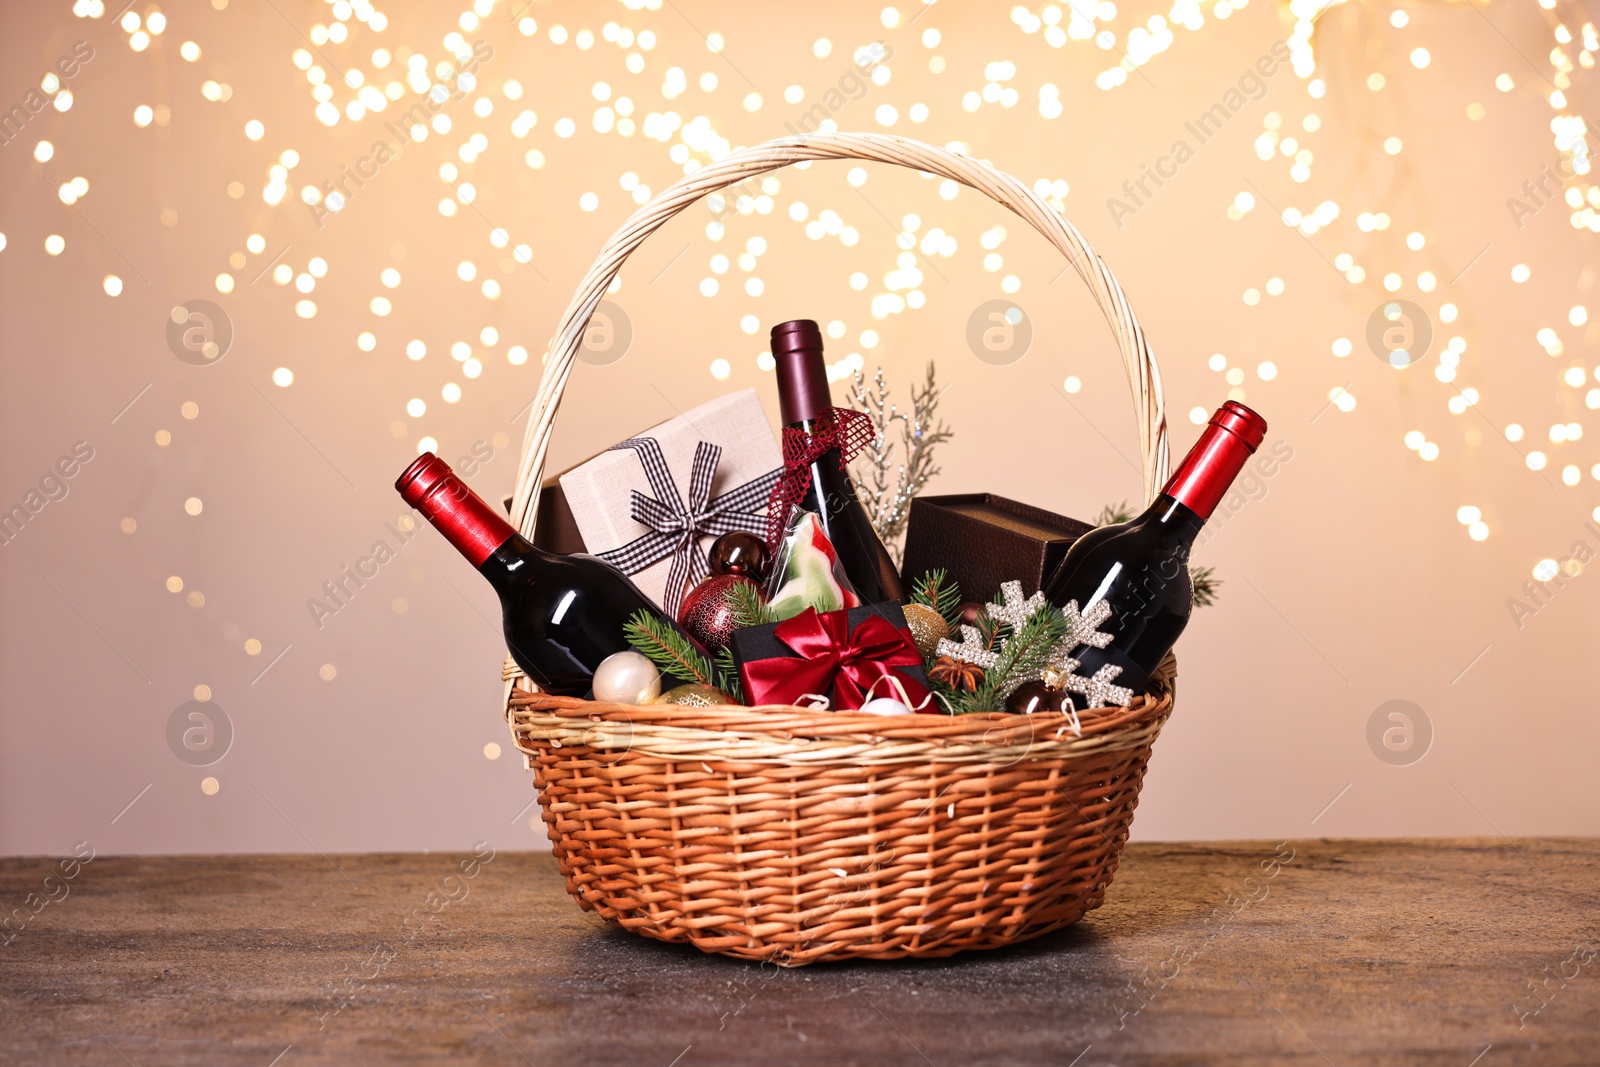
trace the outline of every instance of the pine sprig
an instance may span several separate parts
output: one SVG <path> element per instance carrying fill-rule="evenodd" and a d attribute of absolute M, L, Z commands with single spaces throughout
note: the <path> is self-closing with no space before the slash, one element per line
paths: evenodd
<path fill-rule="evenodd" d="M 1040 610 L 1029 617 L 1006 643 L 994 668 L 987 675 L 986 685 L 993 688 L 997 700 L 1002 701 L 1023 683 L 1041 676 L 1057 647 L 1066 637 L 1069 629 L 1065 616 L 1056 610 Z"/>
<path fill-rule="evenodd" d="M 1063 613 L 1053 610 L 1043 610 L 1031 615 L 999 650 L 999 658 L 992 669 L 988 670 L 984 682 L 974 694 L 958 693 L 951 701 L 953 711 L 957 714 L 1003 710 L 1006 699 L 1018 686 L 1042 675 L 1052 656 L 1069 631 Z"/>
<path fill-rule="evenodd" d="M 985 610 L 978 613 L 975 620 L 975 626 L 984 641 L 984 648 L 989 651 L 998 651 L 1010 636 L 1010 628 L 1004 623 L 995 619 Z"/>
<path fill-rule="evenodd" d="M 628 641 L 643 654 L 664 674 L 677 678 L 686 683 L 714 685 L 714 672 L 711 663 L 680 633 L 662 619 L 641 610 L 634 613 L 625 627 L 624 633 Z"/>
<path fill-rule="evenodd" d="M 947 571 L 942 567 L 927 572 L 912 584 L 910 601 L 936 610 L 953 629 L 959 622 L 960 606 L 962 602 L 959 587 L 955 582 L 949 579 Z"/>
<path fill-rule="evenodd" d="M 1222 582 L 1215 575 L 1215 568 L 1208 566 L 1190 567 L 1193 603 L 1198 607 L 1208 607 L 1216 604 Z"/>
<path fill-rule="evenodd" d="M 1095 522 L 1098 527 L 1128 522 L 1134 517 L 1135 513 L 1128 502 L 1125 500 L 1116 504 L 1108 504 L 1103 507 Z"/>
<path fill-rule="evenodd" d="M 729 695 L 738 704 L 744 704 L 745 700 L 737 666 L 729 646 L 724 646 L 717 654 L 715 665 L 718 677 L 718 688 Z"/>
<path fill-rule="evenodd" d="M 943 695 L 950 714 L 957 715 L 978 713 L 997 710 L 986 692 L 987 686 L 980 686 L 978 692 L 969 694 L 964 691 L 941 685 L 934 687 L 935 691 Z"/>
<path fill-rule="evenodd" d="M 929 688 L 936 696 L 934 703 L 940 713 L 955 714 L 968 710 L 963 703 L 969 699 L 970 695 L 938 679 L 930 677 Z"/>
<path fill-rule="evenodd" d="M 734 583 L 725 595 L 727 604 L 732 610 L 735 629 L 769 624 L 776 621 L 760 588 L 752 581 Z"/>

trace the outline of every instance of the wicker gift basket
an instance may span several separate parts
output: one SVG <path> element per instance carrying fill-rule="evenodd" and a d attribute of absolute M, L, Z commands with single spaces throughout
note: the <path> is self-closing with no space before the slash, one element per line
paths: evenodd
<path fill-rule="evenodd" d="M 584 908 L 639 934 L 716 953 L 788 966 L 848 958 L 930 957 L 1011 944 L 1069 925 L 1100 904 L 1118 863 L 1154 739 L 1172 709 L 1174 670 L 1169 656 L 1159 693 L 1124 706 L 1063 715 L 880 716 L 789 707 L 631 706 L 540 694 L 511 662 L 506 665 L 506 712 L 517 744 L 533 770 L 545 823 L 570 895 Z M 1076 229 L 1019 180 L 983 162 L 930 145 L 885 134 L 837 133 L 782 138 L 739 150 L 674 183 L 633 214 L 602 249 L 560 321 L 529 418 L 512 509 L 513 521 L 532 538 L 542 472 L 558 406 L 590 316 L 631 252 L 668 220 L 706 195 L 790 164 L 811 160 L 850 159 L 895 164 L 962 182 L 1012 210 L 1058 247 L 1088 286 L 1116 334 L 1138 415 L 1146 499 L 1165 479 L 1169 460 L 1159 371 L 1120 285 Z"/>

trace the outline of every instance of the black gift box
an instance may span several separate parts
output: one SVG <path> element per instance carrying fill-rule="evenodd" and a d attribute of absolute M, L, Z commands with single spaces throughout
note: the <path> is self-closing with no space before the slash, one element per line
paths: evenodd
<path fill-rule="evenodd" d="M 931 570 L 942 567 L 967 601 L 989 602 L 997 599 L 1003 581 L 1019 580 L 1027 596 L 1041 588 L 1045 578 L 1055 569 L 1074 540 L 1095 528 L 1091 525 L 989 493 L 917 497 L 911 503 L 902 572 L 909 584 Z"/>
<path fill-rule="evenodd" d="M 743 677 L 745 664 L 764 659 L 791 659 L 799 661 L 800 655 L 773 633 L 782 622 L 733 630 L 729 644 L 730 652 Z M 847 619 L 849 630 L 852 634 L 863 621 L 875 615 L 882 617 L 905 636 L 911 655 L 915 657 L 915 664 L 894 667 L 895 673 L 927 690 L 929 682 L 912 639 L 900 603 L 890 601 L 848 609 Z M 898 698 L 896 693 L 880 690 L 872 696 Z"/>

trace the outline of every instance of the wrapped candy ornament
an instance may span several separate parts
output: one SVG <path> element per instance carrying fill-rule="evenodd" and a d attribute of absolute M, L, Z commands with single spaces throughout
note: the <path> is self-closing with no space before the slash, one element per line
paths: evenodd
<path fill-rule="evenodd" d="M 862 603 L 846 576 L 835 549 L 822 529 L 815 513 L 797 510 L 791 515 L 786 533 L 778 547 L 772 566 L 768 586 L 769 609 L 774 620 L 787 620 L 810 608 L 822 613 L 857 607 Z"/>

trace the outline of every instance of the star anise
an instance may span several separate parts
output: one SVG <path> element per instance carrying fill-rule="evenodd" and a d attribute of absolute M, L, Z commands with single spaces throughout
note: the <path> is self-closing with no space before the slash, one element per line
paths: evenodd
<path fill-rule="evenodd" d="M 952 689 L 974 693 L 983 682 L 985 677 L 983 669 L 977 665 L 946 656 L 939 656 L 929 674 L 930 679 L 946 684 Z"/>

